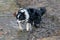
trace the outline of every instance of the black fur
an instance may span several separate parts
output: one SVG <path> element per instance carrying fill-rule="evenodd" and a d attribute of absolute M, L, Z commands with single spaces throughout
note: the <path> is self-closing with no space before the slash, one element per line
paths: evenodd
<path fill-rule="evenodd" d="M 35 26 L 37 28 L 38 28 L 41 20 L 41 18 L 43 15 L 44 13 L 45 15 L 46 9 L 45 7 L 41 7 L 40 10 L 32 8 L 29 8 L 27 9 L 30 17 L 28 22 Z M 34 25 L 33 23 L 34 21 Z"/>

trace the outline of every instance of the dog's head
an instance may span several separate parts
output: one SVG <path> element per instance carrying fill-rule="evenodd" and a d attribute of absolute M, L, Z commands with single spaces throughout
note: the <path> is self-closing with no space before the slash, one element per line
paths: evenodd
<path fill-rule="evenodd" d="M 20 8 L 18 11 L 13 14 L 16 18 L 18 22 L 21 22 L 27 20 L 29 18 L 28 11 L 26 9 Z"/>

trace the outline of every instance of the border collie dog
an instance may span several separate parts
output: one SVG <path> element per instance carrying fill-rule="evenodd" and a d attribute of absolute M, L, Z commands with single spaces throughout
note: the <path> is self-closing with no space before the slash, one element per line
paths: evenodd
<path fill-rule="evenodd" d="M 41 19 L 41 18 L 43 15 L 44 13 L 45 15 L 46 9 L 45 7 L 40 7 L 40 9 L 30 8 L 21 8 L 15 13 L 14 14 L 15 18 L 16 16 L 17 22 L 19 25 L 19 29 L 22 30 L 23 30 L 23 27 L 21 25 L 22 22 L 26 22 L 26 29 L 27 31 L 31 31 L 32 29 L 32 25 L 34 25 L 34 27 L 39 28 L 40 23 Z"/>

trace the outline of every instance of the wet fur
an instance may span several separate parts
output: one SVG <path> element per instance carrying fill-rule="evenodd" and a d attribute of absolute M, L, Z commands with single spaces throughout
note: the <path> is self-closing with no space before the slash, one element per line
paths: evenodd
<path fill-rule="evenodd" d="M 39 28 L 40 23 L 41 19 L 41 17 L 45 14 L 46 10 L 46 8 L 44 7 L 40 7 L 40 9 L 28 8 L 20 8 L 20 11 L 19 9 L 17 13 L 14 13 L 14 16 L 16 16 L 16 20 L 17 19 L 19 23 L 23 21 L 22 20 L 26 21 L 28 26 L 30 23 L 31 26 L 34 25 L 34 27 Z M 32 28 L 27 26 L 26 30 L 27 29 L 28 32 L 29 28 L 32 29 Z"/>

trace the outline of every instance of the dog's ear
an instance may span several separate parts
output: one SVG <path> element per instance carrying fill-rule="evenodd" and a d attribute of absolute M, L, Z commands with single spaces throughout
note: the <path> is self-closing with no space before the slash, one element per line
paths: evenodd
<path fill-rule="evenodd" d="M 16 17 L 16 12 L 15 13 L 14 11 L 13 16 Z"/>
<path fill-rule="evenodd" d="M 13 14 L 13 15 L 15 18 L 17 14 L 19 9 L 15 9 L 14 13 Z"/>

